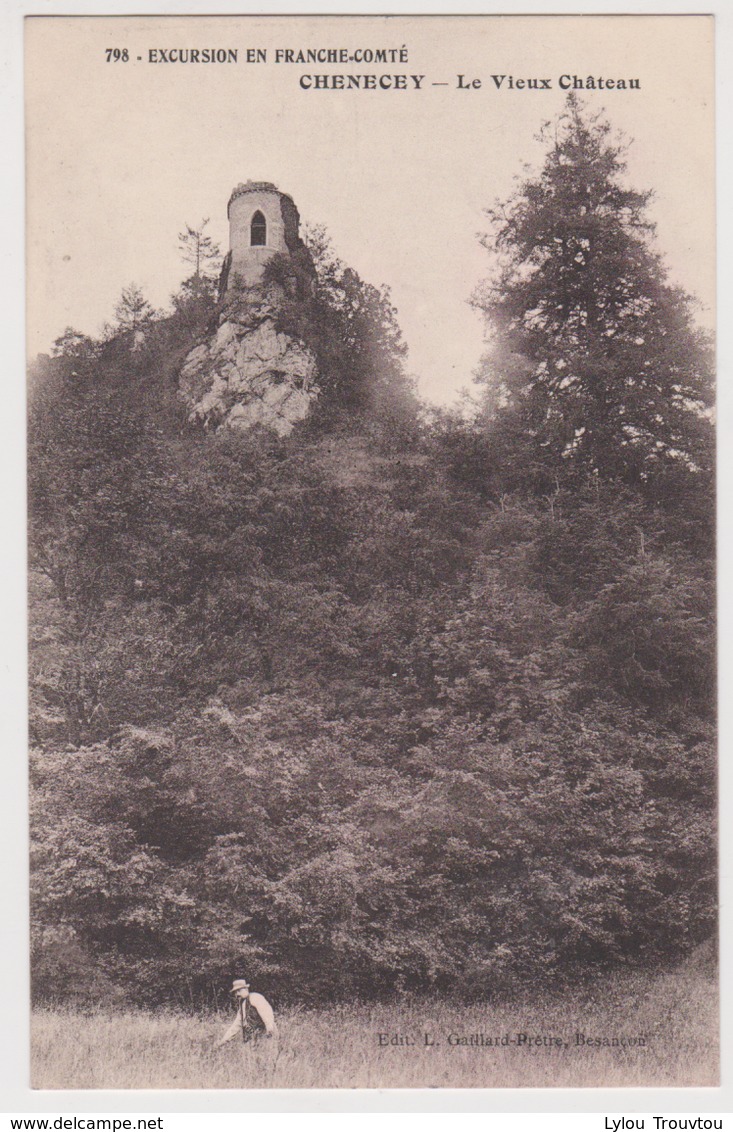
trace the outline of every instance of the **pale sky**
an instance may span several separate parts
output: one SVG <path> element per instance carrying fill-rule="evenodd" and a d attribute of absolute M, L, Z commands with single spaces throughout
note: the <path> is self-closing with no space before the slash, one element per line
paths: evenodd
<path fill-rule="evenodd" d="M 525 161 L 537 167 L 544 153 L 534 138 L 543 121 L 556 115 L 566 98 L 557 81 L 563 74 L 640 80 L 640 90 L 584 90 L 580 96 L 632 139 L 628 179 L 635 188 L 656 190 L 651 215 L 673 278 L 702 299 L 702 321 L 712 325 L 714 301 L 714 172 L 712 20 L 705 16 L 425 17 L 36 17 L 27 21 L 28 353 L 46 351 L 67 325 L 97 335 L 127 283 L 138 283 L 155 306 L 162 308 L 187 272 L 178 254 L 177 232 L 209 216 L 209 232 L 227 250 L 226 204 L 233 185 L 248 179 L 272 181 L 294 198 L 304 222 L 325 224 L 338 255 L 369 282 L 389 285 L 409 351 L 409 367 L 426 399 L 447 404 L 470 382 L 482 351 L 483 325 L 467 301 L 491 263 L 476 237 L 486 227 L 482 210 L 508 194 Z M 275 48 L 399 49 L 405 46 L 409 61 L 307 64 L 274 62 Z M 301 90 L 302 74 L 405 74 L 410 89 L 404 90 Z M 236 47 L 238 64 L 149 64 L 149 49 Z M 493 74 L 551 79 L 551 90 L 496 89 Z M 129 62 L 105 62 L 105 48 L 128 48 Z M 266 48 L 267 63 L 244 63 L 247 48 Z M 481 80 L 481 89 L 458 89 L 458 76 Z M 417 91 L 411 75 L 424 76 Z"/>

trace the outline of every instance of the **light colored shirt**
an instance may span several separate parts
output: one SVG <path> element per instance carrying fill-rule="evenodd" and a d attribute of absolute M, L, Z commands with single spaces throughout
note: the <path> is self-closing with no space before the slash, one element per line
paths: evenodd
<path fill-rule="evenodd" d="M 256 993 L 250 993 L 247 1000 L 243 1000 L 248 1004 L 247 1013 L 255 1013 L 261 1021 L 268 1036 L 277 1036 L 277 1029 L 272 1008 L 263 995 Z M 237 1016 L 229 1026 L 221 1038 L 217 1043 L 217 1047 L 222 1045 L 236 1036 L 242 1034 L 242 1021 L 240 1004 L 242 1000 L 238 1000 L 237 1007 Z M 249 1036 L 253 1036 L 251 1028 Z"/>

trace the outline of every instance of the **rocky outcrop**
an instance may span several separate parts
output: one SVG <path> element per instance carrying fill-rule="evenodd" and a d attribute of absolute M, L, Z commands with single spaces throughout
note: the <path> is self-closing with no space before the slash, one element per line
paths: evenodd
<path fill-rule="evenodd" d="M 179 391 L 189 410 L 189 417 L 213 428 L 225 426 L 244 428 L 262 425 L 283 436 L 289 434 L 296 423 L 305 419 L 318 392 L 316 360 L 303 342 L 277 328 L 278 295 L 275 289 L 243 288 L 237 295 L 230 295 L 221 313 L 217 331 L 187 355 L 180 374 Z"/>

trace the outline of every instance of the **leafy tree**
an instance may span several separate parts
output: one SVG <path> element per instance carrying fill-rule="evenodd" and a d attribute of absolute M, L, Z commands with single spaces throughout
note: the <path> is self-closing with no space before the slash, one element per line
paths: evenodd
<path fill-rule="evenodd" d="M 90 337 L 76 330 L 68 325 L 61 336 L 54 341 L 52 352 L 53 357 L 73 359 L 77 361 L 90 361 L 98 355 L 98 344 Z"/>
<path fill-rule="evenodd" d="M 589 116 L 572 93 L 559 120 L 543 131 L 550 146 L 540 173 L 524 181 L 510 199 L 488 211 L 492 229 L 482 242 L 498 254 L 495 272 L 474 298 L 485 315 L 493 341 L 480 379 L 487 385 L 486 411 L 512 448 L 523 451 L 547 478 L 564 465 L 640 483 L 678 466 L 687 472 L 712 471 L 712 430 L 708 414 L 712 400 L 710 343 L 692 321 L 692 299 L 668 281 L 663 263 L 651 244 L 654 228 L 645 215 L 650 195 L 625 187 L 624 146 L 613 140 L 610 125 L 599 116 Z"/>

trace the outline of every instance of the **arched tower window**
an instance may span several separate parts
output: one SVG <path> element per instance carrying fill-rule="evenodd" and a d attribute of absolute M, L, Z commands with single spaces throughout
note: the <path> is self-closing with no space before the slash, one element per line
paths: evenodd
<path fill-rule="evenodd" d="M 264 216 L 261 211 L 256 211 L 252 219 L 250 229 L 251 236 L 250 243 L 251 246 L 265 246 L 267 241 L 267 224 Z"/>

